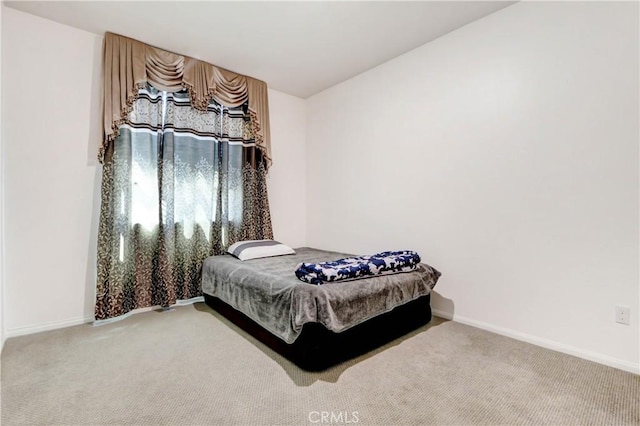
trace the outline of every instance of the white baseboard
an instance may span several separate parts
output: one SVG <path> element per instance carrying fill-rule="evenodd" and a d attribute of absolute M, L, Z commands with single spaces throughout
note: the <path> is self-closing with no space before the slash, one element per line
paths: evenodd
<path fill-rule="evenodd" d="M 434 309 L 432 313 L 436 316 L 485 330 L 542 347 L 595 362 L 629 372 L 640 375 L 640 365 L 595 353 L 557 342 L 545 339 L 525 333 L 523 333 L 457 315 L 451 315 L 450 313 Z"/>
<path fill-rule="evenodd" d="M 93 321 L 93 316 L 89 316 L 85 317 L 79 317 L 65 320 L 48 322 L 46 323 L 8 329 L 6 333 L 6 338 L 8 338 L 36 333 L 83 324 L 89 323 Z"/>
<path fill-rule="evenodd" d="M 80 317 L 61 321 L 56 321 L 40 324 L 15 328 L 7 330 L 6 336 L 3 336 L 3 340 L 12 337 L 31 334 L 63 328 L 78 325 L 89 323 L 96 325 L 102 325 L 121 320 L 135 314 L 161 309 L 163 308 L 159 306 L 154 306 L 150 307 L 137 309 L 117 317 L 105 320 L 95 321 L 93 316 Z M 204 302 L 204 297 L 200 296 L 191 299 L 183 300 L 178 300 L 173 306 L 183 306 L 192 304 L 198 302 Z M 4 346 L 4 340 L 1 345 Z"/>
<path fill-rule="evenodd" d="M 146 312 L 159 310 L 164 309 L 171 310 L 173 307 L 190 305 L 199 302 L 204 302 L 204 296 L 199 296 L 189 299 L 177 300 L 175 304 L 168 308 L 163 308 L 159 305 L 143 308 L 139 308 L 117 317 L 107 319 L 103 320 L 97 320 L 93 322 L 93 326 L 99 326 L 119 321 L 125 319 L 130 316 L 133 315 Z"/>

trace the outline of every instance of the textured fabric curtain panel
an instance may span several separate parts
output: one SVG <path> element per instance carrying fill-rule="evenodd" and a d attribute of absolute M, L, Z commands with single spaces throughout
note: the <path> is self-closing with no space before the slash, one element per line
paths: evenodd
<path fill-rule="evenodd" d="M 239 240 L 273 238 L 266 186 L 266 177 L 269 159 L 256 144 L 256 130 L 260 125 L 246 104 L 234 107 L 228 107 L 211 100 L 205 110 L 193 108 L 188 90 L 167 93 L 147 84 L 137 95 L 115 139 L 106 147 L 102 178 L 102 198 L 98 244 L 98 275 L 95 313 L 96 321 L 111 318 L 138 308 L 154 306 L 170 306 L 178 301 L 202 295 L 200 279 L 202 262 L 208 256 L 223 253 L 226 247 Z"/>

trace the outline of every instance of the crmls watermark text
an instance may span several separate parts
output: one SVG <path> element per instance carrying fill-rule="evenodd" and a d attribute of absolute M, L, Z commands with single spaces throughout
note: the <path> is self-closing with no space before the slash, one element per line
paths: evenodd
<path fill-rule="evenodd" d="M 359 415 L 358 411 L 337 411 L 339 412 L 331 411 L 312 411 L 308 413 L 308 418 L 311 423 L 320 424 L 354 424 L 359 422 Z"/>

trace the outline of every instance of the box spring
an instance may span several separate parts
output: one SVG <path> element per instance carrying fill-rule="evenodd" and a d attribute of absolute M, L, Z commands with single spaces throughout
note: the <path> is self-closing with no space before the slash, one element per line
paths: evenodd
<path fill-rule="evenodd" d="M 430 321 L 432 316 L 430 304 L 430 295 L 423 296 L 339 333 L 332 332 L 319 323 L 306 323 L 300 335 L 292 344 L 288 344 L 265 329 L 244 314 L 217 298 L 205 293 L 204 297 L 207 304 L 233 323 L 276 352 L 288 359 L 301 368 L 308 371 L 320 371 L 344 361 L 366 353 L 410 332 Z"/>

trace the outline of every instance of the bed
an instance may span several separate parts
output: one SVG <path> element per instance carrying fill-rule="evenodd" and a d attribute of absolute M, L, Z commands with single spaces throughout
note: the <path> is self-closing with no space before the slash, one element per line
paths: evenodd
<path fill-rule="evenodd" d="M 350 256 L 346 254 L 304 247 L 295 249 L 296 254 L 241 261 L 230 255 L 213 256 L 204 260 L 202 274 L 202 288 L 206 303 L 234 323 L 305 370 L 322 370 L 342 361 L 366 352 L 429 322 L 431 318 L 430 293 L 441 273 L 426 264 L 420 263 L 415 271 L 320 285 L 307 284 L 299 280 L 293 272 L 300 262 L 321 262 Z"/>

